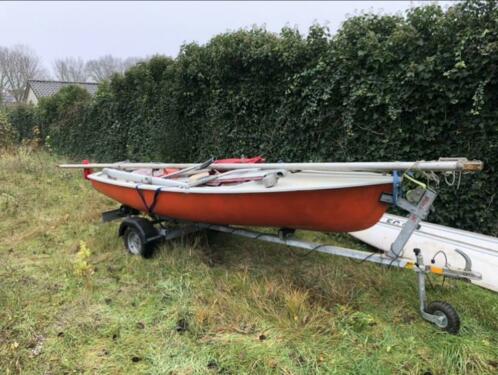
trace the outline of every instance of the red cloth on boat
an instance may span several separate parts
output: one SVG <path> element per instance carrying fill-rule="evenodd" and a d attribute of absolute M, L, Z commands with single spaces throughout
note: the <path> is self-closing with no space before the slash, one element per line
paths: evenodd
<path fill-rule="evenodd" d="M 166 176 L 172 173 L 179 171 L 181 169 L 175 168 L 164 168 L 163 172 L 163 176 Z"/>
<path fill-rule="evenodd" d="M 227 164 L 233 164 L 250 163 L 248 164 L 257 163 L 264 163 L 265 159 L 260 156 L 255 156 L 257 157 L 247 158 L 239 158 L 223 159 L 217 160 L 212 164 L 222 164 L 220 163 Z"/>

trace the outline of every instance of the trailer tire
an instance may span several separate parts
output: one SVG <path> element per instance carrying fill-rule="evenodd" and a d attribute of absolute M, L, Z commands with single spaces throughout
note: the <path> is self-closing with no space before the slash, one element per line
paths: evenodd
<path fill-rule="evenodd" d="M 157 245 L 157 238 L 158 233 L 156 229 L 150 221 L 146 219 L 137 217 L 131 217 L 133 218 L 128 218 L 123 221 L 119 229 L 119 235 L 123 237 L 125 247 L 130 254 L 135 255 L 139 255 L 145 258 L 150 258 L 153 254 L 154 250 Z"/>
<path fill-rule="evenodd" d="M 426 310 L 429 314 L 441 316 L 445 316 L 445 321 L 443 325 L 437 324 L 439 328 L 452 334 L 458 334 L 460 327 L 460 319 L 456 311 L 453 306 L 446 302 L 440 301 L 435 301 L 430 303 Z"/>

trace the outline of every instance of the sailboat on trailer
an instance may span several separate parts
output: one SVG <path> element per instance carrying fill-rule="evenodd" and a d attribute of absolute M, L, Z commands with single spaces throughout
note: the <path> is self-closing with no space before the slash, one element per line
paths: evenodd
<path fill-rule="evenodd" d="M 99 172 L 86 174 L 96 190 L 124 205 L 145 213 L 194 222 L 297 229 L 336 232 L 348 232 L 366 229 L 377 223 L 389 206 L 380 200 L 382 194 L 390 194 L 393 189 L 393 175 L 386 173 L 394 170 L 475 171 L 482 168 L 482 163 L 459 158 L 434 161 L 402 162 L 331 163 L 238 163 L 213 160 L 200 164 L 128 163 L 62 165 L 62 167 L 85 168 L 104 168 Z"/>

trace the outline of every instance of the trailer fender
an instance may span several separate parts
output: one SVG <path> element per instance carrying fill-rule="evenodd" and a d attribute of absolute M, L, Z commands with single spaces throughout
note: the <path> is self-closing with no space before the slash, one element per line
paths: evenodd
<path fill-rule="evenodd" d="M 150 240 L 157 239 L 159 232 L 150 221 L 144 218 L 140 217 L 127 217 L 122 221 L 118 230 L 118 234 L 121 238 L 128 227 L 132 227 L 136 229 L 141 236 L 144 242 L 149 242 Z"/>

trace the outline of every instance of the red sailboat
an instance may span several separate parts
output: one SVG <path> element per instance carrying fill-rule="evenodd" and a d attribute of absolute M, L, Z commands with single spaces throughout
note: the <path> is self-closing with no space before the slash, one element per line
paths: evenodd
<path fill-rule="evenodd" d="M 463 159 L 446 159 L 437 161 L 342 163 L 261 163 L 262 159 L 254 158 L 241 160 L 233 159 L 215 162 L 211 160 L 202 164 L 126 163 L 64 165 L 63 167 L 87 167 L 86 176 L 97 190 L 124 205 L 150 215 L 211 224 L 238 225 L 312 230 L 319 231 L 344 232 L 356 231 L 368 228 L 377 223 L 389 206 L 380 200 L 381 194 L 393 192 L 393 177 L 387 171 L 425 170 L 430 171 L 473 171 L 482 169 L 482 162 Z M 90 167 L 104 168 L 98 172 L 89 172 Z"/>
<path fill-rule="evenodd" d="M 392 191 L 392 177 L 369 173 L 315 172 L 301 172 L 284 175 L 282 171 L 247 171 L 231 174 L 232 180 L 221 182 L 218 186 L 204 185 L 191 186 L 180 184 L 169 186 L 160 185 L 159 177 L 155 177 L 147 184 L 147 176 L 106 169 L 88 176 L 96 190 L 125 205 L 147 213 L 195 222 L 302 229 L 321 231 L 346 232 L 368 228 L 378 222 L 388 206 L 379 201 L 381 193 Z M 269 187 L 266 179 L 277 178 L 275 185 Z"/>

